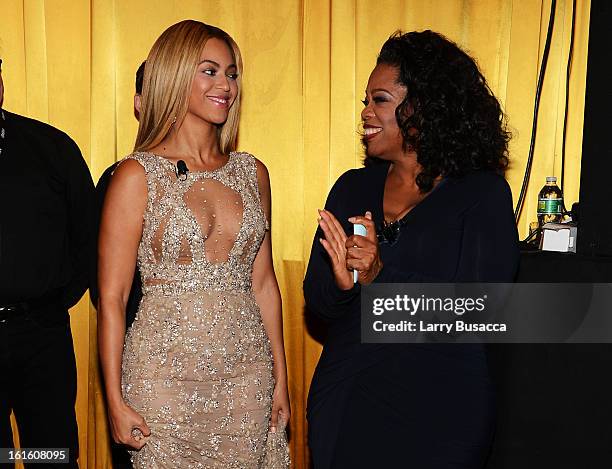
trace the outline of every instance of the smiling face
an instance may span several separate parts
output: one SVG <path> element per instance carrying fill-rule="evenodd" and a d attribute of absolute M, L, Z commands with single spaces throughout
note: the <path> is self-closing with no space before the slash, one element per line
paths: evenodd
<path fill-rule="evenodd" d="M 380 64 L 375 67 L 370 76 L 366 90 L 365 107 L 361 114 L 364 130 L 363 140 L 367 156 L 391 160 L 398 158 L 403 154 L 403 138 L 395 114 L 396 109 L 406 96 L 406 88 L 398 82 L 398 68 L 385 64 Z"/>
<path fill-rule="evenodd" d="M 213 125 L 221 125 L 227 120 L 229 111 L 238 93 L 237 74 L 238 70 L 231 50 L 224 40 L 216 38 L 210 38 L 206 43 L 203 49 L 190 94 L 187 115 L 195 117 Z"/>

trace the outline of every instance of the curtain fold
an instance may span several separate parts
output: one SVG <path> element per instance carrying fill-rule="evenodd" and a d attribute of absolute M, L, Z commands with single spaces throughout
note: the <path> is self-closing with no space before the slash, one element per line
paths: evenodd
<path fill-rule="evenodd" d="M 285 334 L 293 415 L 290 427 L 292 457 L 296 468 L 308 467 L 305 413 L 307 390 L 321 350 L 322 329 L 305 313 L 301 285 L 316 225 L 317 209 L 322 207 L 331 184 L 347 169 L 360 166 L 363 155 L 359 135 L 360 114 L 366 82 L 383 41 L 395 31 L 433 29 L 447 36 L 474 56 L 506 112 L 513 137 L 510 148 L 511 165 L 507 175 L 516 201 L 520 190 L 529 146 L 536 84 L 544 46 L 551 0 L 289 0 L 185 1 L 145 0 L 119 1 L 111 0 L 3 0 L 0 6 L 0 56 L 4 60 L 5 108 L 50 123 L 67 132 L 79 145 L 96 181 L 107 166 L 131 152 L 137 127 L 133 114 L 134 73 L 157 37 L 169 25 L 189 17 L 225 28 L 240 45 L 245 60 L 243 106 L 238 148 L 253 153 L 269 167 L 273 198 L 273 239 L 275 266 L 283 298 Z M 547 175 L 560 176 L 562 152 L 567 60 L 571 35 L 572 0 L 557 0 L 554 33 L 542 96 L 533 168 L 527 197 L 518 225 L 522 237 L 526 236 L 529 223 L 536 220 L 537 194 Z M 109 439 L 96 350 L 96 312 L 86 296 L 71 311 L 79 377 L 77 407 L 81 449 L 80 467 L 110 468 Z M 573 62 L 570 75 L 565 170 L 565 197 L 568 208 L 578 198 L 586 74 L 590 1 L 577 1 Z"/>

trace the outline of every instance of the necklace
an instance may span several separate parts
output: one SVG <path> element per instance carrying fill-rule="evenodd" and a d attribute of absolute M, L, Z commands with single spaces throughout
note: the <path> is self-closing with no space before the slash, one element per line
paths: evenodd
<path fill-rule="evenodd" d="M 406 225 L 411 211 L 416 206 L 414 205 L 402 209 L 392 217 L 392 221 L 387 221 L 383 213 L 383 219 L 377 229 L 377 237 L 379 244 L 388 244 L 391 246 L 395 244 L 399 238 L 401 229 Z M 400 217 L 403 212 L 405 214 Z"/>
<path fill-rule="evenodd" d="M 1 118 L 0 127 L 0 156 L 2 155 L 3 147 L 2 149 L 2 144 L 5 138 L 5 133 L 4 122 L 6 119 L 3 110 L 0 110 L 0 120 Z"/>
<path fill-rule="evenodd" d="M 377 231 L 377 237 L 379 244 L 388 244 L 392 246 L 396 243 L 399 238 L 401 228 L 402 228 L 407 224 L 410 211 L 401 218 L 396 220 L 392 222 L 388 222 L 385 220 L 383 220 Z"/>

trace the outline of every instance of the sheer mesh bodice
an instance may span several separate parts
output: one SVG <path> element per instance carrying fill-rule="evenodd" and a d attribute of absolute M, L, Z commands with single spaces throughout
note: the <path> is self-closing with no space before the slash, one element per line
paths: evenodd
<path fill-rule="evenodd" d="M 267 228 L 267 223 L 260 204 L 255 161 L 248 153 L 230 153 L 228 163 L 216 170 L 208 172 L 188 172 L 186 177 L 177 178 L 175 165 L 167 159 L 150 153 L 136 153 L 127 157 L 137 160 L 145 169 L 149 194 L 144 220 L 142 240 L 139 247 L 138 262 L 145 291 L 159 290 L 169 293 L 202 289 L 247 291 L 250 287 L 253 262 Z"/>
<path fill-rule="evenodd" d="M 126 334 L 122 366 L 122 387 L 125 401 L 143 417 L 151 430 L 151 436 L 142 450 L 133 453 L 134 468 L 288 468 L 289 462 L 286 440 L 267 437 L 274 384 L 270 344 L 251 287 L 253 264 L 267 227 L 259 196 L 255 158 L 247 153 L 230 153 L 228 162 L 219 169 L 208 172 L 190 172 L 185 176 L 177 177 L 175 165 L 168 159 L 149 153 L 135 153 L 126 158 L 138 161 L 145 169 L 148 194 L 138 258 L 144 293 L 135 321 Z"/>

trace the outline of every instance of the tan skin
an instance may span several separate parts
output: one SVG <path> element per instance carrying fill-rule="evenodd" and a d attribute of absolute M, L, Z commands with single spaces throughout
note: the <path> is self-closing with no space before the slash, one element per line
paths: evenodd
<path fill-rule="evenodd" d="M 141 96 L 139 93 L 135 93 L 134 96 L 134 115 L 137 120 L 139 120 L 140 116 L 141 108 Z"/>
<path fill-rule="evenodd" d="M 403 149 L 403 138 L 395 116 L 395 110 L 406 96 L 406 88 L 398 82 L 398 71 L 396 67 L 379 63 L 371 73 L 366 90 L 365 106 L 361 114 L 364 127 L 366 147 L 368 156 L 380 158 L 391 162 L 384 189 L 383 208 L 385 220 L 390 223 L 401 218 L 426 197 L 429 193 L 422 193 L 416 183 L 416 178 L 422 169 L 418 163 L 416 153 L 410 149 Z M 370 212 L 349 218 L 349 222 L 363 224 L 367 231 L 366 236 L 355 235 L 347 236 L 341 225 L 333 214 L 326 210 L 319 210 L 320 217 L 319 224 L 326 238 L 319 240 L 330 257 L 335 280 L 340 289 L 347 290 L 353 287 L 353 277 L 352 270 L 358 270 L 358 282 L 363 285 L 370 284 L 382 270 L 383 264 L 380 258 L 375 226 Z"/>
<path fill-rule="evenodd" d="M 126 404 L 121 393 L 121 363 L 125 330 L 125 311 L 135 268 L 138 247 L 142 234 L 142 225 L 147 199 L 146 177 L 142 166 L 134 160 L 127 160 L 115 171 L 107 192 L 103 209 L 99 243 L 99 270 L 100 296 L 98 330 L 100 357 L 104 376 L 111 432 L 115 441 L 136 449 L 142 448 L 151 432 L 142 416 Z M 215 125 L 224 123 L 237 94 L 236 67 L 229 47 L 222 40 L 210 39 L 204 47 L 190 96 L 188 112 L 181 125 L 176 125 L 166 139 L 150 151 L 175 162 L 182 158 L 192 171 L 212 170 L 226 164 L 228 157 L 220 152 Z M 272 415 L 270 424 L 273 432 L 280 417 L 287 423 L 290 417 L 286 364 L 283 342 L 281 299 L 272 261 L 271 235 L 267 232 L 254 262 L 252 284 L 255 299 L 260 308 L 263 323 L 271 344 L 274 366 L 275 387 L 273 393 Z M 257 161 L 257 174 L 262 203 L 267 220 L 271 220 L 271 196 L 268 172 L 263 163 Z M 132 436 L 133 429 L 139 429 L 145 437 Z"/>

